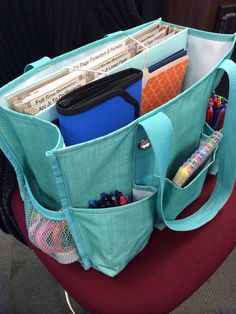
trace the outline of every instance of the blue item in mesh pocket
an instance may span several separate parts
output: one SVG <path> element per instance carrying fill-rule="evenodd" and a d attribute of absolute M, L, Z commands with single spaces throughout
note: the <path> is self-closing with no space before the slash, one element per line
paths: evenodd
<path fill-rule="evenodd" d="M 130 68 L 105 77 L 104 77 L 74 90 L 63 97 L 57 102 L 56 106 L 58 113 L 61 131 L 65 141 L 66 145 L 71 145 L 83 142 L 105 135 L 126 125 L 138 117 L 140 109 L 142 86 L 142 71 L 134 68 Z"/>

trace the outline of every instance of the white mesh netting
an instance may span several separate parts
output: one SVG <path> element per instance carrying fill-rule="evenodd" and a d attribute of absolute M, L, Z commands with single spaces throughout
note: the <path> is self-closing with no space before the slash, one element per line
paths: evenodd
<path fill-rule="evenodd" d="M 25 208 L 26 218 L 26 224 L 30 241 L 37 247 L 41 250 L 55 259 L 62 264 L 69 264 L 79 260 L 79 256 L 73 239 L 71 234 L 66 220 L 57 220 L 49 219 L 45 217 L 40 213 L 37 210 L 32 204 L 29 197 L 26 192 Z"/>

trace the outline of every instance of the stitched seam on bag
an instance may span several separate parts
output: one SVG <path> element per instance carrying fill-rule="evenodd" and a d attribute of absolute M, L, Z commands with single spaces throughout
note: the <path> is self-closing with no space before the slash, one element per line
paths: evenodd
<path fill-rule="evenodd" d="M 70 225 L 72 225 L 77 237 L 78 241 L 73 237 L 73 233 L 71 232 L 76 248 L 78 244 L 78 250 L 81 262 L 83 266 L 87 269 L 87 265 L 88 267 L 92 267 L 91 266 L 90 260 L 87 253 L 86 252 L 85 246 L 80 233 L 79 228 L 75 222 L 76 220 L 72 211 L 69 207 L 66 211 L 66 217 L 68 214 L 69 218 L 69 228 L 70 230 Z"/>
<path fill-rule="evenodd" d="M 47 155 L 51 164 L 52 169 L 54 174 L 57 188 L 60 199 L 62 206 L 63 209 L 65 209 L 71 206 L 71 202 L 66 183 L 64 179 L 64 175 L 59 163 L 56 153 L 57 152 L 49 151 Z"/>

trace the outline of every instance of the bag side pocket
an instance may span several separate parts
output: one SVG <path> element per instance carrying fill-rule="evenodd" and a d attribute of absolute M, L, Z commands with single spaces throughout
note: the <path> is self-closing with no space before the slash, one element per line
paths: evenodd
<path fill-rule="evenodd" d="M 62 264 L 69 264 L 74 262 L 79 261 L 80 258 L 73 239 L 66 219 L 64 213 L 61 211 L 51 211 L 43 207 L 34 199 L 29 187 L 26 186 L 25 189 L 25 206 L 24 204 L 26 219 L 26 225 L 28 233 L 29 240 L 38 248 L 45 253 L 49 255 Z"/>

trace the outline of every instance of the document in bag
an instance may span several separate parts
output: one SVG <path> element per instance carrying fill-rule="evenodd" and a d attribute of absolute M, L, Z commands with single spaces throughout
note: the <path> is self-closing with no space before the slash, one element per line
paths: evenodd
<path fill-rule="evenodd" d="M 94 80 L 101 76 L 104 76 L 107 72 L 125 62 L 144 51 L 145 51 L 169 37 L 181 31 L 183 29 L 156 22 L 146 29 L 135 33 L 131 36 L 126 36 L 122 39 L 112 42 L 107 47 L 88 55 L 84 58 L 77 61 L 63 68 L 57 73 L 48 77 L 44 80 L 12 95 L 7 98 L 10 108 L 19 112 L 32 115 L 38 114 L 39 112 L 56 103 L 56 101 L 69 92 Z"/>
<path fill-rule="evenodd" d="M 148 69 L 147 68 L 143 70 L 144 74 L 143 80 L 142 105 L 141 114 L 144 114 L 160 106 L 176 96 L 181 92 L 184 77 L 187 67 L 190 58 L 186 54 L 187 52 L 183 50 L 169 57 L 154 65 Z"/>

